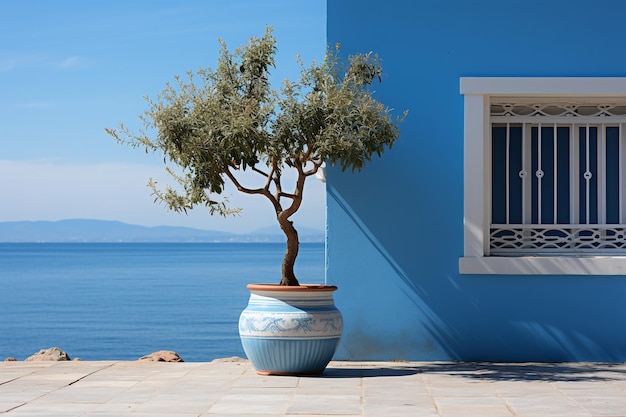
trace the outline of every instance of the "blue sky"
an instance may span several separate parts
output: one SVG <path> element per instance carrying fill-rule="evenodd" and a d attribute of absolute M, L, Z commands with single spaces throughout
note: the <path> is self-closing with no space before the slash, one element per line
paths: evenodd
<path fill-rule="evenodd" d="M 298 78 L 297 53 L 307 63 L 322 59 L 326 45 L 326 0 L 188 0 L 46 1 L 22 0 L 18 2 L 4 2 L 0 8 L 0 221 L 53 220 L 72 218 L 91 218 L 147 225 L 179 225 L 207 229 L 245 232 L 275 224 L 269 202 L 258 196 L 239 195 L 235 190 L 227 190 L 233 203 L 244 208 L 243 214 L 236 218 L 212 217 L 200 209 L 185 215 L 169 212 L 165 206 L 154 203 L 146 184 L 150 176 L 167 182 L 161 157 L 118 144 L 104 132 L 104 127 L 115 127 L 121 122 L 130 127 L 140 127 L 138 116 L 147 108 L 144 96 L 155 97 L 173 77 L 203 67 L 216 67 L 220 37 L 233 49 L 243 44 L 252 36 L 262 36 L 267 25 L 274 27 L 278 44 L 277 67 L 273 72 L 273 82 Z M 324 184 L 313 178 L 307 184 L 304 206 L 294 218 L 296 225 L 324 229 Z"/>

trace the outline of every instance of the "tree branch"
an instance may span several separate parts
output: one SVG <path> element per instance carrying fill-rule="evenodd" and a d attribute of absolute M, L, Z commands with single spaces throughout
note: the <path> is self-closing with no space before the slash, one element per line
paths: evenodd
<path fill-rule="evenodd" d="M 294 166 L 298 172 L 298 177 L 296 181 L 295 189 L 293 194 L 288 196 L 292 199 L 291 205 L 287 209 L 283 210 L 283 214 L 285 218 L 288 218 L 296 212 L 299 208 L 302 202 L 303 193 L 306 176 L 303 170 L 303 165 L 299 163 Z"/>
<path fill-rule="evenodd" d="M 252 166 L 251 169 L 256 172 L 265 177 L 269 177 L 270 175 L 263 171 L 259 169 L 256 166 Z"/>
<path fill-rule="evenodd" d="M 242 186 L 240 182 L 238 180 L 230 170 L 231 169 L 227 168 L 223 171 L 229 179 L 237 189 L 239 191 L 248 194 L 261 194 L 265 193 L 263 188 L 253 189 Z"/>
<path fill-rule="evenodd" d="M 255 194 L 264 196 L 269 199 L 277 213 L 283 210 L 282 209 L 279 200 L 272 195 L 267 188 L 261 188 L 253 189 L 247 188 L 241 185 L 241 184 L 231 171 L 229 167 L 224 170 L 225 174 L 234 185 L 238 191 L 248 194 L 254 195 Z"/>
<path fill-rule="evenodd" d="M 304 171 L 303 174 L 308 177 L 308 176 L 315 175 L 319 170 L 324 161 L 320 161 L 309 161 L 313 163 L 313 167 L 309 170 L 308 171 Z"/>

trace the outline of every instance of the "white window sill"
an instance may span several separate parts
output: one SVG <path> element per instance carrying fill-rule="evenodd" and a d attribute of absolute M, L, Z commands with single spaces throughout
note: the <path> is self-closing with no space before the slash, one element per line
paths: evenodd
<path fill-rule="evenodd" d="M 528 256 L 524 257 L 463 257 L 459 259 L 459 273 L 464 274 L 491 274 L 514 275 L 626 275 L 626 256 L 615 257 L 617 256 L 555 257 L 544 256 L 538 257 Z"/>

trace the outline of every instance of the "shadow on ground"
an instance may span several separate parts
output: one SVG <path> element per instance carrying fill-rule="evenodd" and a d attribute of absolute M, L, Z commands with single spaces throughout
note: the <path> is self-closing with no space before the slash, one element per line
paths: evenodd
<path fill-rule="evenodd" d="M 340 367 L 336 368 L 327 368 L 322 375 L 317 377 L 330 378 L 357 378 L 380 377 L 397 377 L 417 374 L 419 371 L 417 367 L 405 366 L 400 366 L 396 367 L 383 367 L 361 368 Z"/>
<path fill-rule="evenodd" d="M 428 374 L 445 375 L 485 381 L 544 381 L 548 382 L 567 381 L 601 381 L 626 380 L 626 365 L 622 364 L 590 363 L 484 363 L 461 362 L 457 363 L 408 363 L 395 366 L 353 368 L 349 366 L 343 367 L 328 367 L 321 377 L 328 378 L 357 378 L 380 377 L 396 377 L 419 374 L 428 375 Z"/>

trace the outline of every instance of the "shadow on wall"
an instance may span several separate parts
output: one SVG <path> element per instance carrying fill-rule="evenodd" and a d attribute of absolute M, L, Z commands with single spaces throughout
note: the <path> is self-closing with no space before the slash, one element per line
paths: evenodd
<path fill-rule="evenodd" d="M 349 352 L 349 356 L 342 359 L 359 360 L 368 360 L 424 359 L 424 356 L 415 355 L 416 350 L 428 356 L 428 360 L 442 360 L 459 357 L 452 342 L 462 336 L 440 318 L 420 296 L 428 291 L 410 277 L 356 213 L 338 193 L 333 186 L 327 185 L 328 201 L 339 207 L 342 213 L 347 215 L 360 234 L 373 249 L 378 259 L 382 259 L 385 265 L 382 269 L 391 270 L 395 276 L 399 277 L 401 285 L 385 277 L 383 286 L 379 277 L 374 275 L 384 272 L 371 270 L 366 271 L 374 276 L 369 277 L 361 275 L 354 280 L 371 280 L 376 281 L 377 292 L 370 291 L 371 286 L 364 282 L 349 282 L 344 285 L 350 288 L 349 297 L 342 301 L 349 311 L 343 311 L 347 329 L 342 339 L 342 346 Z M 400 322 L 408 324 L 409 329 L 397 328 L 389 328 L 386 323 L 377 327 L 371 317 L 380 318 L 380 312 L 374 312 L 378 307 L 388 311 L 398 309 L 407 315 L 407 319 Z M 385 298 L 397 301 L 394 305 L 380 306 L 379 303 L 389 291 L 394 292 Z M 401 307 L 406 299 L 411 306 L 411 311 L 417 311 L 417 317 Z M 356 266 L 349 266 L 351 273 L 336 272 L 343 277 L 353 276 L 356 272 Z M 447 355 L 436 354 L 430 357 L 440 347 L 446 351 Z M 404 299 L 400 299 L 394 291 L 400 290 Z M 348 291 L 339 291 L 336 297 L 340 298 Z M 367 323 L 361 320 L 363 314 L 370 315 L 364 319 Z M 389 332 L 390 337 L 383 337 L 385 331 Z M 334 265 L 329 265 L 329 272 L 333 271 Z M 420 334 L 421 327 L 427 335 Z M 330 254 L 331 262 L 336 255 Z M 406 347 L 413 341 L 413 346 Z M 415 320 L 411 324 L 411 316 Z"/>
<path fill-rule="evenodd" d="M 348 279 L 350 264 L 337 269 L 333 265 L 333 240 L 337 230 L 329 232 L 329 277 L 342 276 L 336 283 L 350 287 L 350 297 L 340 300 L 345 304 L 346 332 L 342 343 L 348 353 L 348 359 L 365 360 L 446 360 L 516 362 L 528 361 L 545 362 L 593 361 L 618 362 L 626 360 L 626 337 L 621 330 L 626 324 L 626 307 L 622 299 L 626 289 L 626 278 L 602 276 L 589 277 L 530 275 L 491 276 L 458 274 L 458 256 L 454 259 L 429 259 L 413 247 L 399 249 L 400 242 L 389 233 L 373 231 L 354 208 L 362 205 L 349 203 L 333 184 L 327 187 L 329 203 L 346 218 L 358 235 L 356 252 L 369 245 L 376 256 L 363 255 L 358 261 L 362 275 L 353 282 Z M 392 325 L 377 323 L 376 297 L 386 293 L 387 315 L 397 316 Z M 386 275 L 393 275 L 399 279 L 385 277 L 385 285 L 381 286 L 380 272 L 384 264 Z M 339 233 L 350 233 L 343 224 Z M 357 239 L 351 235 L 345 239 Z M 329 227 L 334 226 L 329 218 Z"/>

